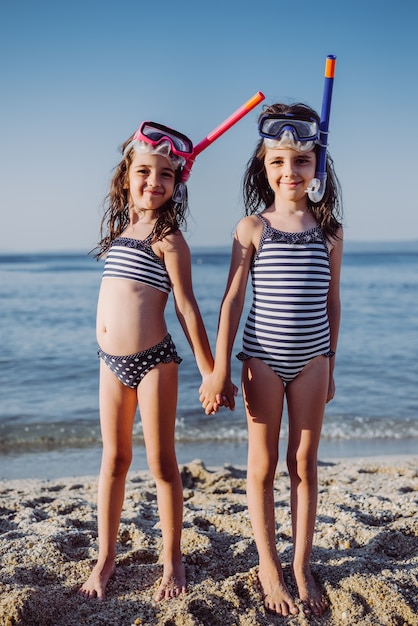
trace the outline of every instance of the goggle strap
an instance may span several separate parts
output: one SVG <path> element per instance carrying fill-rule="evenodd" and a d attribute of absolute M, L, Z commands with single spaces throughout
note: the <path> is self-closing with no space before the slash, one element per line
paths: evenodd
<path fill-rule="evenodd" d="M 320 128 L 319 132 L 318 139 L 316 142 L 319 146 L 323 148 L 327 148 L 328 144 L 328 139 L 330 131 L 328 130 L 321 130 Z M 323 143 L 322 139 L 326 141 L 326 143 Z"/>

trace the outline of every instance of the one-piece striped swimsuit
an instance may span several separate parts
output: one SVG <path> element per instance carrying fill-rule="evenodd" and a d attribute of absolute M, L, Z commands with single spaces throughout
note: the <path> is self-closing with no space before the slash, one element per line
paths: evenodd
<path fill-rule="evenodd" d="M 263 231 L 258 249 L 252 262 L 251 270 L 253 293 L 253 301 L 245 326 L 243 338 L 243 351 L 236 356 L 242 361 L 254 357 L 266 362 L 285 383 L 292 381 L 310 360 L 320 355 L 326 355 L 330 348 L 330 336 L 327 309 L 327 301 L 330 279 L 330 257 L 323 233 L 319 226 L 301 233 L 288 233 L 272 228 L 262 216 L 258 215 L 263 224 Z"/>

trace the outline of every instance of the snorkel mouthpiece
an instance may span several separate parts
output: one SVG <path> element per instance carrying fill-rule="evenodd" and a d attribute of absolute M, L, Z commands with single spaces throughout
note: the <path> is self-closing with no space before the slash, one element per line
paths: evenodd
<path fill-rule="evenodd" d="M 185 183 L 184 182 L 180 182 L 178 183 L 177 183 L 174 189 L 172 196 L 172 200 L 177 203 L 183 203 L 187 198 L 187 187 Z"/>
<path fill-rule="evenodd" d="M 321 201 L 323 197 L 325 192 L 327 175 L 325 174 L 323 178 L 316 177 L 311 180 L 306 190 L 309 198 L 312 202 L 317 203 Z"/>
<path fill-rule="evenodd" d="M 330 112 L 336 60 L 336 55 L 328 55 L 326 59 L 324 88 L 320 122 L 319 143 L 320 146 L 317 157 L 317 167 L 315 177 L 310 183 L 307 189 L 308 197 L 312 202 L 317 203 L 321 201 L 325 192 L 327 175 L 326 172 L 326 158 L 328 139 L 328 135 Z"/>

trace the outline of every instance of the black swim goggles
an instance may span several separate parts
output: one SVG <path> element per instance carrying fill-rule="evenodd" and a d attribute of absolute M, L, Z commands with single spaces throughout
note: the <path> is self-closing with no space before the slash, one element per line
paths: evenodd
<path fill-rule="evenodd" d="M 275 140 L 279 140 L 281 136 L 286 130 L 291 132 L 296 141 L 304 142 L 311 141 L 317 141 L 319 136 L 319 126 L 317 121 L 313 118 L 301 119 L 295 118 L 293 114 L 266 114 L 261 117 L 258 124 L 258 131 L 260 136 L 267 139 Z"/>

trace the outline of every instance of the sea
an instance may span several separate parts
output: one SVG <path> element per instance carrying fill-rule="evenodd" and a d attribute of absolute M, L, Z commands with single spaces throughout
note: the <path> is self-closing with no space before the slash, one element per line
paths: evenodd
<path fill-rule="evenodd" d="M 0 480 L 28 478 L 56 479 L 61 477 L 97 475 L 100 469 L 101 445 L 98 405 L 98 362 L 95 329 L 96 304 L 103 266 L 88 253 L 0 254 L 1 349 L 0 354 Z M 403 243 L 346 243 L 341 278 L 342 317 L 335 372 L 336 396 L 327 406 L 319 451 L 320 460 L 344 458 L 418 454 L 418 245 L 418 241 Z M 216 416 L 205 416 L 199 402 L 200 377 L 189 346 L 178 322 L 170 295 L 166 316 L 169 330 L 183 359 L 179 372 L 179 394 L 176 431 L 176 448 L 180 465 L 199 458 L 208 467 L 246 464 L 247 432 L 241 392 L 234 412 L 224 408 Z M 215 343 L 219 309 L 227 278 L 230 255 L 230 248 L 192 248 L 194 288 L 212 347 Z M 140 417 L 139 413 L 135 424 L 133 471 L 147 468 Z M 234 354 L 240 350 L 243 325 L 250 305 L 251 293 L 248 289 L 240 330 L 237 335 Z M 285 410 L 279 447 L 281 459 L 285 456 L 287 433 L 287 415 Z M 233 380 L 239 386 L 241 363 L 233 357 Z"/>

